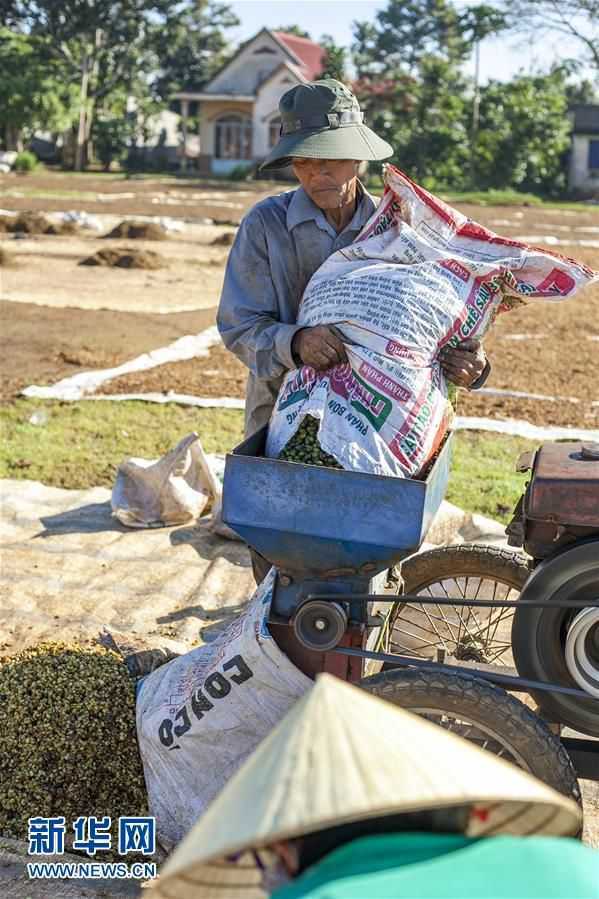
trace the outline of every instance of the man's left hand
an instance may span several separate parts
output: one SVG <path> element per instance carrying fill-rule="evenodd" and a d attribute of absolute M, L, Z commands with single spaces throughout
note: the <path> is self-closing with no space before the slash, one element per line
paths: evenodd
<path fill-rule="evenodd" d="M 441 367 L 446 378 L 454 384 L 460 387 L 469 388 L 479 379 L 483 372 L 487 363 L 486 355 L 480 341 L 473 339 L 464 340 L 456 347 L 445 347 L 440 354 Z"/>

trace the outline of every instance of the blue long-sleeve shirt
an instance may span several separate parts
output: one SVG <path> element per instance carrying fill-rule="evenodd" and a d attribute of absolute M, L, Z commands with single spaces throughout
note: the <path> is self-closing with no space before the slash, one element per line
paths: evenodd
<path fill-rule="evenodd" d="M 216 323 L 224 343 L 250 370 L 247 388 L 245 423 L 247 436 L 268 422 L 282 381 L 287 371 L 297 367 L 292 355 L 291 342 L 299 327 L 296 323 L 300 301 L 309 279 L 331 254 L 353 242 L 376 207 L 376 200 L 362 188 L 355 214 L 344 230 L 338 233 L 301 187 L 266 199 L 255 205 L 242 221 L 228 259 Z"/>

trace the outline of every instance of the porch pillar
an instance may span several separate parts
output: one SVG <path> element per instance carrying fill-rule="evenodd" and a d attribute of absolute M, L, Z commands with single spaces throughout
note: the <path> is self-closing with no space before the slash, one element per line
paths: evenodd
<path fill-rule="evenodd" d="M 182 130 L 182 136 L 180 170 L 184 173 L 187 169 L 187 141 L 188 131 L 187 120 L 189 112 L 189 101 L 186 99 L 182 99 L 181 102 Z"/>

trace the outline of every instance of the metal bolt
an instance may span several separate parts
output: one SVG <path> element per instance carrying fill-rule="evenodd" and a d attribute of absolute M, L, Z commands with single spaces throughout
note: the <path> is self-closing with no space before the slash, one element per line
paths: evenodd
<path fill-rule="evenodd" d="M 317 630 L 322 632 L 322 631 L 326 630 L 327 626 L 327 622 L 323 619 L 319 618 L 314 620 L 314 628 Z"/>
<path fill-rule="evenodd" d="M 285 587 L 290 586 L 291 582 L 292 584 L 292 578 L 287 575 L 280 575 L 280 584 Z"/>

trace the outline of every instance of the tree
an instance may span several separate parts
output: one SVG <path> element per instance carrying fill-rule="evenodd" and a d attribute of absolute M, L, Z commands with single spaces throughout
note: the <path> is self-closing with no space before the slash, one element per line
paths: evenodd
<path fill-rule="evenodd" d="M 36 130 L 59 131 L 70 125 L 76 106 L 76 92 L 65 82 L 63 68 L 56 62 L 47 62 L 48 50 L 44 39 L 15 33 L 6 28 L 0 28 L 0 70 L 2 74 L 0 81 L 0 132 L 8 149 L 22 149 L 23 142 L 31 138 Z"/>
<path fill-rule="evenodd" d="M 506 15 L 512 30 L 532 34 L 537 38 L 551 32 L 569 37 L 578 43 L 583 54 L 580 61 L 590 66 L 599 80 L 599 0 L 500 0 L 502 10 Z"/>
<path fill-rule="evenodd" d="M 460 69 L 476 42 L 504 27 L 503 16 L 486 3 L 459 11 L 450 0 L 389 0 L 386 7 L 378 12 L 374 22 L 354 23 L 354 59 L 359 76 L 357 90 L 370 124 L 388 140 L 395 149 L 398 165 L 429 187 L 466 186 L 470 173 L 472 101 L 468 83 Z"/>
<path fill-rule="evenodd" d="M 331 35 L 322 35 L 319 41 L 319 45 L 325 50 L 324 67 L 322 72 L 319 78 L 333 78 L 343 82 L 347 79 L 346 64 L 346 60 L 347 52 L 346 48 L 336 44 Z"/>
<path fill-rule="evenodd" d="M 202 0 L 75 0 L 2 0 L 8 21 L 23 33 L 44 39 L 48 61 L 61 66 L 68 83 L 77 86 L 79 94 L 79 109 L 75 168 L 83 166 L 96 112 L 110 106 L 110 97 L 116 91 L 139 92 L 149 91 L 154 79 L 156 92 L 162 97 L 182 80 L 177 50 L 189 65 L 195 65 L 194 75 L 201 75 L 213 62 L 214 51 L 224 46 L 220 29 L 236 22 L 226 7 Z M 196 50 L 199 56 L 190 59 Z"/>
<path fill-rule="evenodd" d="M 565 85 L 565 74 L 562 68 L 557 68 L 548 75 L 518 76 L 510 82 L 491 82 L 481 89 L 480 124 L 476 152 L 476 167 L 480 186 L 487 188 L 502 188 L 507 187 L 557 196 L 565 187 L 564 155 L 570 143 L 570 124 L 567 117 L 568 97 Z"/>
<path fill-rule="evenodd" d="M 423 59 L 436 56 L 454 64 L 461 63 L 468 56 L 474 43 L 491 33 L 497 33 L 505 27 L 504 15 L 493 7 L 483 4 L 460 11 L 448 0 L 389 0 L 387 6 L 376 14 L 375 22 L 354 23 L 354 59 L 359 77 L 365 77 L 400 71 L 412 74 L 417 72 Z"/>
<path fill-rule="evenodd" d="M 152 82 L 152 94 L 166 103 L 174 92 L 188 88 L 201 89 L 224 63 L 230 54 L 225 34 L 226 30 L 239 24 L 239 20 L 227 5 L 209 0 L 198 0 L 188 3 L 176 13 L 166 16 L 161 24 L 152 30 L 152 46 L 159 63 L 159 68 Z"/>
<path fill-rule="evenodd" d="M 310 33 L 297 24 L 290 25 L 280 26 L 269 30 L 283 32 L 307 39 L 311 39 Z"/>

